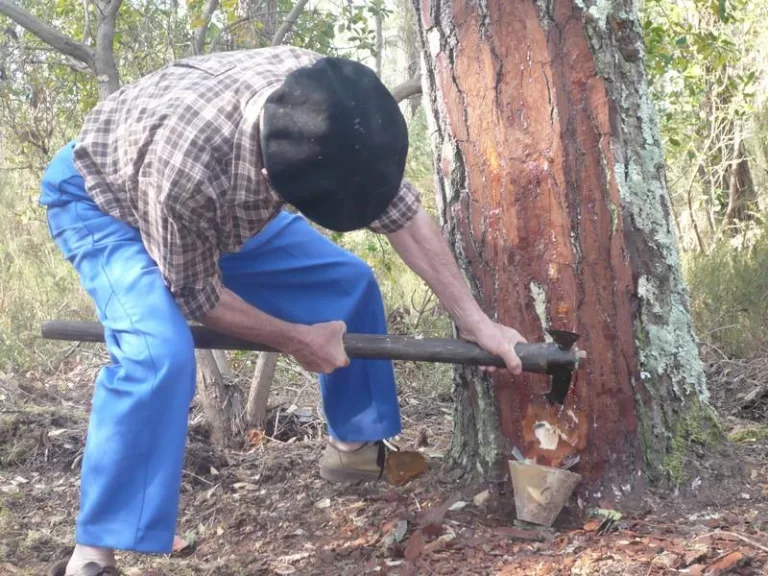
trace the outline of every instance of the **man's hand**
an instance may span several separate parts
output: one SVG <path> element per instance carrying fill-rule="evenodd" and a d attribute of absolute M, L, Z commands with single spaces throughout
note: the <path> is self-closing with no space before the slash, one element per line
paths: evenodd
<path fill-rule="evenodd" d="M 522 371 L 522 364 L 514 349 L 516 344 L 528 342 L 514 329 L 497 323 L 488 319 L 476 327 L 461 332 L 460 336 L 464 339 L 475 343 L 489 353 L 499 356 L 505 361 L 507 370 L 518 376 Z M 484 366 L 482 370 L 494 373 L 498 368 L 494 366 Z"/>
<path fill-rule="evenodd" d="M 514 350 L 516 343 L 526 341 L 516 330 L 493 322 L 481 309 L 471 294 L 453 256 L 438 227 L 424 210 L 420 209 L 411 222 L 397 232 L 388 235 L 393 246 L 405 263 L 421 277 L 430 286 L 456 323 L 463 338 L 475 343 L 488 352 L 499 356 L 504 359 L 508 369 L 515 375 L 521 372 L 521 363 Z M 495 367 L 484 367 L 489 371 L 495 371 Z"/>
<path fill-rule="evenodd" d="M 249 304 L 227 288 L 223 288 L 217 305 L 201 320 L 203 324 L 223 333 L 265 344 L 294 357 L 301 366 L 310 372 L 329 373 L 339 368 L 348 366 L 350 362 L 343 345 L 343 336 L 346 331 L 346 323 L 338 321 L 307 325 L 285 322 L 267 314 Z"/>
<path fill-rule="evenodd" d="M 346 331 L 345 322 L 335 321 L 306 326 L 301 326 L 297 333 L 299 335 L 286 351 L 305 369 L 309 371 L 326 374 L 332 372 L 338 368 L 342 368 L 348 366 L 350 362 L 343 345 L 343 336 Z"/>

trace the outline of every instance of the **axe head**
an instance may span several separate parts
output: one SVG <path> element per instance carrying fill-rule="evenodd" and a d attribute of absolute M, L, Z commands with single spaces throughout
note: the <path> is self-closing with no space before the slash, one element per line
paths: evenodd
<path fill-rule="evenodd" d="M 569 392 L 575 366 L 565 365 L 556 365 L 549 367 L 548 372 L 551 377 L 551 389 L 544 395 L 551 405 L 553 404 L 564 405 L 567 396 Z M 571 351 L 574 345 L 580 337 L 579 334 L 560 330 L 550 329 L 546 331 L 552 338 L 554 343 L 563 351 Z"/>

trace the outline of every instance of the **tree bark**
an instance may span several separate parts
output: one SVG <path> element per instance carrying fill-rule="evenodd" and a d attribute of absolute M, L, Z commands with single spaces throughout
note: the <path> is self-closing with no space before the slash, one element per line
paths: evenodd
<path fill-rule="evenodd" d="M 426 99 L 436 161 L 438 206 L 448 238 L 478 300 L 489 315 L 520 330 L 529 341 L 542 341 L 548 327 L 578 332 L 589 359 L 577 372 L 564 409 L 547 406 L 541 395 L 550 385 L 543 375 L 482 375 L 474 369 L 457 369 L 455 428 L 450 455 L 452 463 L 493 480 L 505 480 L 513 446 L 545 465 L 556 466 L 573 453 L 581 457 L 575 469 L 585 476 L 580 491 L 587 498 L 622 499 L 640 493 L 644 469 L 654 479 L 662 473 L 681 473 L 680 450 L 693 414 L 701 415 L 708 394 L 691 324 L 687 291 L 682 278 L 664 174 L 662 147 L 647 90 L 641 30 L 632 0 L 600 0 L 585 7 L 583 0 L 414 0 L 423 50 Z"/>
<path fill-rule="evenodd" d="M 231 446 L 233 442 L 232 423 L 232 417 L 228 399 L 229 395 L 214 356 L 211 350 L 198 350 L 197 355 L 197 367 L 200 396 L 205 417 L 209 427 L 211 442 L 216 448 L 226 448 Z"/>
<path fill-rule="evenodd" d="M 120 77 L 118 72 L 114 55 L 114 40 L 116 19 L 123 0 L 100 0 L 96 2 L 99 16 L 97 20 L 96 42 L 94 70 L 99 87 L 100 99 L 104 99 L 120 88 Z"/>
<path fill-rule="evenodd" d="M 246 422 L 248 427 L 252 429 L 264 430 L 266 425 L 266 416 L 269 397 L 278 359 L 278 355 L 273 352 L 261 352 L 258 359 L 248 397 L 246 409 Z"/>
<path fill-rule="evenodd" d="M 278 29 L 273 38 L 271 44 L 273 46 L 277 46 L 283 43 L 284 39 L 291 30 L 301 14 L 309 0 L 297 0 L 296 4 L 293 7 L 283 23 Z"/>
<path fill-rule="evenodd" d="M 202 21 L 198 27 L 195 30 L 193 37 L 193 41 L 189 49 L 188 54 L 190 56 L 203 54 L 205 49 L 205 38 L 213 15 L 219 5 L 219 0 L 206 0 L 203 6 L 202 13 Z"/>
<path fill-rule="evenodd" d="M 422 88 L 421 79 L 420 75 L 418 75 L 392 88 L 391 92 L 398 103 L 405 99 L 421 94 Z"/>
<path fill-rule="evenodd" d="M 95 76 L 98 82 L 100 100 L 105 98 L 119 89 L 120 79 L 115 60 L 113 47 L 116 21 L 122 0 L 97 0 L 96 5 L 98 14 L 95 50 L 85 44 L 72 39 L 36 17 L 10 0 L 0 0 L 0 11 L 53 48 L 65 55 L 85 64 Z"/>

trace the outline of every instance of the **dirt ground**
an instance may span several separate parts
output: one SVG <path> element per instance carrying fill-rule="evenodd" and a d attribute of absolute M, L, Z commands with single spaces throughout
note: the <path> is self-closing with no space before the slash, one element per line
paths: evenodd
<path fill-rule="evenodd" d="M 318 477 L 318 464 L 323 445 L 315 391 L 304 375 L 293 373 L 272 395 L 272 433 L 283 440 L 265 438 L 221 455 L 212 450 L 200 417 L 193 412 L 183 484 L 178 551 L 168 556 L 118 555 L 121 570 L 127 575 L 318 575 L 397 574 L 598 575 L 644 576 L 666 574 L 712 575 L 727 574 L 755 575 L 768 573 L 768 441 L 759 390 L 767 384 L 762 372 L 737 364 L 733 366 L 713 365 L 712 372 L 718 383 L 714 398 L 724 423 L 738 441 L 689 465 L 697 466 L 695 479 L 675 492 L 649 491 L 641 507 L 613 518 L 609 511 L 594 511 L 578 517 L 571 502 L 551 530 L 539 529 L 516 522 L 512 491 L 506 486 L 469 485 L 456 480 L 441 464 L 450 440 L 451 408 L 445 389 L 412 389 L 401 367 L 401 397 L 405 431 L 395 444 L 406 450 L 420 450 L 429 458 L 430 470 L 402 487 L 382 483 L 344 487 L 327 483 Z M 55 375 L 0 375 L 0 575 L 46 575 L 47 565 L 69 553 L 78 499 L 79 466 L 87 420 L 88 395 L 99 362 L 62 363 Z"/>

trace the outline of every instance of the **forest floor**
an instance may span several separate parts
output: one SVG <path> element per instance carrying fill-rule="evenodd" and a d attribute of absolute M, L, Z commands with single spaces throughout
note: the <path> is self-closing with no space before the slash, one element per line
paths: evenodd
<path fill-rule="evenodd" d="M 250 438 L 251 444 L 220 454 L 211 449 L 206 430 L 193 410 L 182 490 L 178 551 L 166 556 L 117 555 L 122 572 L 128 575 L 332 575 L 361 574 L 636 575 L 684 574 L 695 575 L 768 575 L 768 359 L 750 362 L 718 363 L 711 366 L 713 401 L 733 442 L 683 464 L 693 479 L 673 490 L 648 490 L 641 505 L 611 521 L 605 510 L 580 513 L 571 501 L 551 529 L 538 529 L 516 522 L 512 491 L 506 486 L 467 485 L 442 468 L 442 459 L 450 441 L 451 405 L 445 390 L 409 384 L 408 374 L 399 367 L 405 432 L 396 442 L 401 449 L 422 451 L 429 458 L 430 470 L 401 487 L 381 483 L 341 487 L 319 479 L 318 464 L 323 447 L 316 394 L 304 375 L 272 390 L 271 438 Z M 48 565 L 70 553 L 78 498 L 79 471 L 92 381 L 99 363 L 69 360 L 51 374 L 0 375 L 0 575 L 45 575 Z"/>

